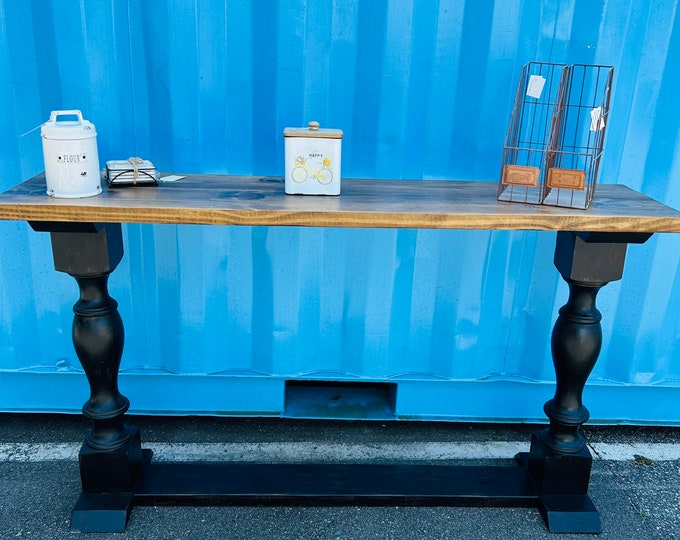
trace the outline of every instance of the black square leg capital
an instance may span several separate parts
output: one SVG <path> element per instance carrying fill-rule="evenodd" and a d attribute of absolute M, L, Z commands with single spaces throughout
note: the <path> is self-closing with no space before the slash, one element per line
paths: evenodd
<path fill-rule="evenodd" d="M 583 236 L 573 232 L 559 231 L 557 237 L 554 261 L 555 266 L 565 280 L 593 284 L 597 283 L 602 284 L 621 279 L 624 265 L 627 246 L 626 242 L 589 242 L 584 240 Z"/>
<path fill-rule="evenodd" d="M 95 232 L 51 232 L 51 237 L 55 269 L 75 276 L 87 276 L 103 274 L 107 274 L 113 271 L 122 259 L 124 251 L 123 245 L 121 224 L 104 224 Z"/>

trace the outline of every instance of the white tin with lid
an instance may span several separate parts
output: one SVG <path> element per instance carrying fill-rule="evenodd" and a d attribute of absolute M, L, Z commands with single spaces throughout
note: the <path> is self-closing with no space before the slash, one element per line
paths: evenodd
<path fill-rule="evenodd" d="M 48 195 L 61 198 L 77 198 L 98 195 L 102 192 L 95 125 L 84 119 L 80 110 L 59 110 L 51 112 L 50 119 L 41 126 L 41 131 L 47 190 Z"/>
<path fill-rule="evenodd" d="M 285 128 L 284 132 L 285 160 L 285 194 L 326 195 L 339 195 L 341 184 L 341 149 L 343 133 L 341 129 L 319 129 L 319 122 L 309 122 L 308 128 Z"/>

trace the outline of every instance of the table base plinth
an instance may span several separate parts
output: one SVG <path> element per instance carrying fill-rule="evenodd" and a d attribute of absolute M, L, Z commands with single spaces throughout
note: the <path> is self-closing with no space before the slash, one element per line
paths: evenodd
<path fill-rule="evenodd" d="M 184 462 L 176 463 L 144 463 L 134 493 L 82 494 L 73 511 L 71 530 L 83 532 L 123 532 L 133 505 L 216 506 L 419 506 L 534 507 L 540 510 L 551 532 L 600 532 L 599 514 L 587 495 L 542 495 L 536 486 L 527 467 L 528 454 L 517 455 L 518 466 L 435 465 L 421 464 L 284 464 Z M 150 451 L 145 451 L 145 456 L 150 459 Z"/>

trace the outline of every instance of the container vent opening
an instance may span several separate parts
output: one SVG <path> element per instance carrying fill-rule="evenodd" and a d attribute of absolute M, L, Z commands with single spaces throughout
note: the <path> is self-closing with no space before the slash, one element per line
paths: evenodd
<path fill-rule="evenodd" d="M 284 410 L 283 417 L 300 418 L 363 420 L 390 420 L 396 418 L 396 383 L 378 383 L 343 381 L 311 381 L 290 380 L 285 382 Z"/>

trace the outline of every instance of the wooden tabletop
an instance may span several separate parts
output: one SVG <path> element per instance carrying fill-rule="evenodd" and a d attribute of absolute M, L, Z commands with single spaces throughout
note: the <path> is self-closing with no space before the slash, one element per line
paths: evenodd
<path fill-rule="evenodd" d="M 38 175 L 0 195 L 0 219 L 33 221 L 203 224 L 220 225 L 341 227 L 540 230 L 560 230 L 606 232 L 680 232 L 680 213 L 622 185 L 599 184 L 593 201 L 587 210 L 503 202 L 496 201 L 497 184 L 493 182 L 374 180 L 343 179 L 341 196 L 286 196 L 282 178 L 208 175 L 188 175 L 180 180 L 153 186 L 120 186 L 112 189 L 105 186 L 102 195 L 78 199 L 55 198 L 47 196 L 44 175 Z"/>

